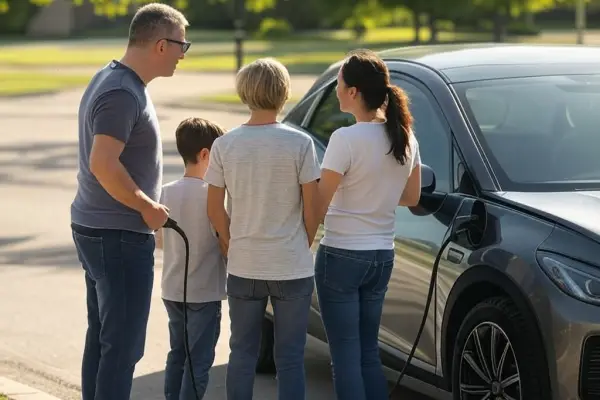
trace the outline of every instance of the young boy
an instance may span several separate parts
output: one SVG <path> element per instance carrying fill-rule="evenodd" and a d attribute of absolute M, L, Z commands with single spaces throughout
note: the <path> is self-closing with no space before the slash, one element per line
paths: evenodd
<path fill-rule="evenodd" d="M 219 242 L 207 217 L 207 196 L 208 184 L 203 180 L 209 161 L 209 156 L 213 141 L 224 134 L 223 129 L 215 124 L 201 118 L 188 118 L 180 123 L 176 131 L 176 145 L 185 165 L 185 172 L 182 178 L 165 185 L 162 190 L 161 201 L 170 211 L 170 218 L 174 219 L 186 234 L 190 245 L 187 298 L 188 337 L 195 381 L 200 397 L 204 396 L 209 378 L 209 371 L 214 361 L 216 343 L 220 333 L 221 311 L 221 301 L 225 299 L 226 269 Z M 167 355 L 164 389 L 166 400 L 196 399 L 186 357 L 184 337 L 183 293 L 184 286 L 185 245 L 180 235 L 172 229 L 161 229 L 157 234 L 157 247 L 163 249 L 162 297 L 167 311 L 169 321 L 170 351 Z"/>
<path fill-rule="evenodd" d="M 317 178 L 321 175 L 313 140 L 306 134 L 276 120 L 290 94 L 290 77 L 285 67 L 274 59 L 260 59 L 242 68 L 237 77 L 236 88 L 241 100 L 250 107 L 251 114 L 248 121 L 215 141 L 206 178 L 210 185 L 208 191 L 208 215 L 219 236 L 228 245 L 227 260 L 227 291 L 231 325 L 230 356 L 227 369 L 226 386 L 228 400 L 244 400 L 252 398 L 255 370 L 266 306 L 270 297 L 274 311 L 275 353 L 278 381 L 278 399 L 283 400 L 305 400 L 304 352 L 309 311 L 314 285 L 313 257 L 310 248 L 318 226 L 315 209 Z M 223 204 L 227 191 L 232 211 L 230 221 Z"/>

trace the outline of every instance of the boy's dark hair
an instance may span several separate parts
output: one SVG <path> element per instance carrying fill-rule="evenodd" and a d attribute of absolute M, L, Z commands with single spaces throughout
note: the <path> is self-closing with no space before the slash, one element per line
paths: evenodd
<path fill-rule="evenodd" d="M 202 118 L 191 117 L 182 121 L 176 129 L 176 143 L 177 149 L 183 160 L 185 165 L 189 163 L 196 164 L 197 160 L 197 155 L 204 148 L 210 150 L 214 141 L 225 133 L 224 129 L 217 124 Z"/>

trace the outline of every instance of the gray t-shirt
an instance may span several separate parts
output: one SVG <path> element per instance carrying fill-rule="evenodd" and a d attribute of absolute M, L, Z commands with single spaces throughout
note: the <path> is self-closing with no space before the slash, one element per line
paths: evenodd
<path fill-rule="evenodd" d="M 79 156 L 78 189 L 71 207 L 71 218 L 73 223 L 93 228 L 118 229 L 146 233 L 153 233 L 145 223 L 140 213 L 115 200 L 100 184 L 89 169 L 89 159 L 94 135 L 101 134 L 110 135 L 126 144 L 120 159 L 125 168 L 142 191 L 153 200 L 159 201 L 162 178 L 162 147 L 159 124 L 154 106 L 144 83 L 134 71 L 117 61 L 113 61 L 94 76 L 83 95 L 79 110 Z"/>
<path fill-rule="evenodd" d="M 161 196 L 161 203 L 169 208 L 171 218 L 178 222 L 188 238 L 190 247 L 187 295 L 187 301 L 191 303 L 199 303 L 224 300 L 226 296 L 226 268 L 216 235 L 207 216 L 207 198 L 208 184 L 200 178 L 185 177 L 164 185 Z M 183 302 L 183 297 L 185 262 L 185 245 L 178 233 L 171 229 L 163 229 L 163 267 L 161 285 L 163 299 L 172 301 Z"/>
<path fill-rule="evenodd" d="M 309 247 L 304 222 L 300 185 L 319 179 L 320 171 L 313 140 L 306 134 L 280 123 L 269 125 L 253 126 L 243 125 L 216 139 L 212 146 L 209 166 L 205 178 L 210 185 L 227 188 L 230 204 L 230 242 L 227 267 L 228 273 L 243 278 L 269 280 L 290 280 L 314 276 L 313 257 Z"/>

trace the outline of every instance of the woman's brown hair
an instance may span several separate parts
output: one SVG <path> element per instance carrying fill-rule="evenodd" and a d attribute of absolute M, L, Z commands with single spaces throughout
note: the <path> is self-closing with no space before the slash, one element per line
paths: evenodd
<path fill-rule="evenodd" d="M 359 50 L 351 52 L 342 66 L 342 77 L 347 87 L 355 87 L 362 97 L 365 107 L 370 111 L 376 110 L 382 107 L 387 99 L 387 104 L 385 109 L 386 123 L 386 132 L 391 143 L 390 152 L 394 157 L 403 166 L 406 160 L 413 119 L 409 109 L 409 99 L 402 89 L 390 83 L 390 75 L 386 64 L 374 53 L 368 50 Z"/>

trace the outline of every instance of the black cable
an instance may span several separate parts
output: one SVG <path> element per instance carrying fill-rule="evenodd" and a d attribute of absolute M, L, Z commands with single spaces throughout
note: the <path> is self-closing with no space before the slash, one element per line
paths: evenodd
<path fill-rule="evenodd" d="M 426 323 L 435 285 L 437 280 L 437 274 L 439 267 L 439 263 L 444 250 L 450 243 L 463 229 L 457 229 L 456 225 L 459 219 L 463 223 L 463 221 L 471 221 L 475 219 L 475 216 L 471 216 L 464 218 L 454 218 L 450 227 L 448 237 L 444 240 L 438 253 L 434 261 L 430 282 L 428 296 L 426 301 L 425 308 L 420 326 L 411 351 L 399 376 L 389 394 L 390 399 L 400 384 L 409 367 L 419 342 Z M 459 212 L 466 199 L 463 199 L 457 209 Z"/>
<path fill-rule="evenodd" d="M 437 255 L 433 265 L 428 295 L 423 316 L 422 321 L 413 346 L 404 366 L 394 386 L 389 393 L 389 399 L 393 395 L 395 391 L 399 386 L 404 376 L 417 348 L 418 344 L 426 323 L 434 288 L 435 286 L 439 264 L 444 249 L 452 240 L 452 235 L 450 235 L 443 243 Z"/>
<path fill-rule="evenodd" d="M 184 279 L 183 297 L 184 321 L 184 343 L 192 384 L 197 400 L 201 400 L 196 384 L 194 375 L 191 355 L 189 345 L 189 340 L 187 322 L 187 287 L 189 263 L 189 241 L 184 231 L 178 226 L 177 222 L 170 218 L 168 218 L 163 227 L 175 230 L 182 238 L 185 244 L 185 256 Z"/>

